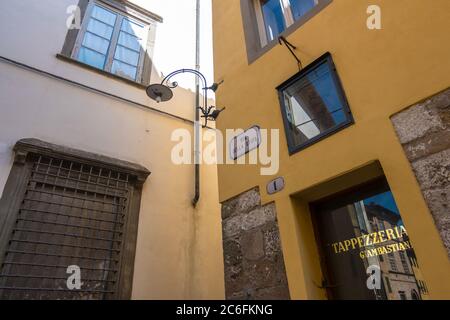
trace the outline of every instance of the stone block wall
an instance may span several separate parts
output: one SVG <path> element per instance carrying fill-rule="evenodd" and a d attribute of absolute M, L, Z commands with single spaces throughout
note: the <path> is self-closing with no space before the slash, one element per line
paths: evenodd
<path fill-rule="evenodd" d="M 259 188 L 255 188 L 225 202 L 222 205 L 222 216 L 224 263 L 226 298 L 235 300 L 290 299 L 278 226 L 274 202 L 261 207 Z"/>
<path fill-rule="evenodd" d="M 421 187 L 422 191 L 450 257 L 450 88 L 393 116 L 392 122 Z"/>

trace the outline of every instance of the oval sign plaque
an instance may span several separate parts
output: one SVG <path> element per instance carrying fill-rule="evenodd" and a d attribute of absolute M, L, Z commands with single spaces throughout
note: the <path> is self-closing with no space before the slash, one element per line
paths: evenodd
<path fill-rule="evenodd" d="M 283 177 L 279 177 L 274 180 L 270 181 L 267 185 L 266 190 L 267 188 L 267 193 L 270 195 L 274 194 L 284 189 L 285 183 L 284 179 Z"/>

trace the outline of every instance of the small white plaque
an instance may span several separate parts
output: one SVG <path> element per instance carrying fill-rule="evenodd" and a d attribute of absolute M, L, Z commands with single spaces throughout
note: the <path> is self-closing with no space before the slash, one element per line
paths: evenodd
<path fill-rule="evenodd" d="M 259 126 L 253 126 L 241 134 L 231 139 L 229 148 L 230 156 L 231 160 L 235 160 L 238 158 L 259 147 L 261 143 L 261 135 Z"/>
<path fill-rule="evenodd" d="M 269 182 L 267 185 L 266 190 L 267 188 L 267 193 L 270 195 L 274 194 L 284 189 L 285 183 L 283 176 Z"/>

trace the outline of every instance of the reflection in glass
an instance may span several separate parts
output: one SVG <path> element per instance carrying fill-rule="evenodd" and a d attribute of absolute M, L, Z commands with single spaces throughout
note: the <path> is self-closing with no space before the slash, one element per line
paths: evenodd
<path fill-rule="evenodd" d="M 318 211 L 319 230 L 322 248 L 324 252 L 328 277 L 334 286 L 330 289 L 334 299 L 357 299 L 398 300 L 427 299 L 428 294 L 406 229 L 387 183 L 383 182 L 375 187 L 366 189 L 325 203 Z M 368 286 L 369 268 L 375 268 L 379 270 L 379 281 L 377 286 L 372 287 Z"/>
<path fill-rule="evenodd" d="M 123 24 L 122 22 L 121 30 L 129 34 L 133 35 L 138 38 L 142 38 L 143 27 L 127 19 L 124 19 Z"/>
<path fill-rule="evenodd" d="M 258 0 L 261 8 L 262 17 L 266 35 L 269 42 L 278 38 L 278 37 L 283 31 L 310 11 L 313 7 L 317 5 L 319 0 Z"/>
<path fill-rule="evenodd" d="M 344 109 L 340 98 L 328 64 L 322 63 L 316 68 L 308 73 L 286 89 L 283 93 L 287 119 L 289 123 L 290 134 L 295 146 L 300 145 L 305 143 L 309 140 L 346 122 L 349 120 Z"/>
<path fill-rule="evenodd" d="M 131 49 L 136 51 L 140 51 L 140 46 L 139 39 L 133 36 L 123 32 L 122 31 L 119 35 L 119 38 L 118 43 L 123 46 Z"/>
<path fill-rule="evenodd" d="M 81 47 L 79 53 L 78 60 L 100 69 L 104 69 L 103 68 L 105 61 L 105 56 L 97 52 L 96 52 L 84 47 Z"/>
<path fill-rule="evenodd" d="M 87 27 L 87 31 L 85 32 L 81 46 L 78 55 L 78 60 L 99 69 L 104 69 L 107 55 L 109 48 L 114 25 L 117 17 L 117 15 L 99 6 L 94 6 L 92 12 L 90 20 Z"/>
<path fill-rule="evenodd" d="M 294 20 L 298 20 L 300 18 L 313 8 L 318 2 L 318 0 L 290 0 L 291 9 Z"/>
<path fill-rule="evenodd" d="M 102 22 L 98 21 L 94 19 L 90 19 L 87 29 L 90 32 L 109 40 L 111 38 L 113 31 L 113 27 L 110 26 Z"/>
<path fill-rule="evenodd" d="M 136 75 L 137 68 L 121 62 L 117 60 L 114 60 L 113 63 L 111 72 L 126 78 L 135 79 Z"/>
<path fill-rule="evenodd" d="M 122 46 L 118 45 L 116 49 L 115 55 L 115 59 L 119 60 L 128 64 L 135 66 L 137 66 L 139 58 L 139 53 L 135 51 L 126 48 Z"/>
<path fill-rule="evenodd" d="M 112 13 L 112 12 L 101 7 L 96 5 L 93 9 L 91 16 L 96 19 L 105 23 L 111 26 L 115 25 L 116 18 L 116 14 Z"/>
<path fill-rule="evenodd" d="M 102 55 L 106 55 L 107 52 L 109 47 L 109 41 L 108 41 L 89 32 L 86 32 L 85 36 L 82 43 L 83 46 L 98 52 L 102 54 Z"/>
<path fill-rule="evenodd" d="M 127 19 L 123 19 L 119 35 L 118 44 L 115 53 L 111 72 L 129 79 L 135 80 L 137 76 L 137 68 L 140 56 L 144 30 L 144 27 L 137 24 Z"/>
<path fill-rule="evenodd" d="M 80 61 L 96 68 L 101 69 L 132 80 L 136 80 L 138 73 L 138 68 L 141 64 L 146 30 L 145 26 L 133 21 L 126 17 L 117 14 L 104 7 L 94 4 L 84 33 L 81 42 L 77 57 L 76 58 Z M 111 47 L 112 42 L 115 47 Z"/>
<path fill-rule="evenodd" d="M 274 40 L 280 33 L 284 31 L 286 27 L 281 0 L 261 0 L 261 6 L 263 14 L 265 25 L 267 37 L 269 41 Z"/>

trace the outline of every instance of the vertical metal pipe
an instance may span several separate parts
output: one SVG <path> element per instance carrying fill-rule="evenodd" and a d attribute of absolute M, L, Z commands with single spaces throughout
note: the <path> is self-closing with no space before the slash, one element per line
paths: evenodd
<path fill-rule="evenodd" d="M 200 102 L 200 95 L 199 78 L 197 75 L 195 81 L 196 88 L 195 111 L 194 134 L 194 150 L 195 178 L 195 193 L 194 197 L 192 201 L 193 206 L 196 207 L 200 197 L 200 136 L 200 116 L 199 112 Z M 200 0 L 196 0 L 196 40 L 195 67 L 196 71 L 200 71 Z M 206 105 L 203 107 L 207 107 Z"/>

